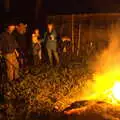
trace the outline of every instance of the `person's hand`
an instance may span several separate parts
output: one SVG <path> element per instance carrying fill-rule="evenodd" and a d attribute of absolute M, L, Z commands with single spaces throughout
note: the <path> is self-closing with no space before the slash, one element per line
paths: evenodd
<path fill-rule="evenodd" d="M 0 51 L 0 59 L 2 56 L 2 51 Z"/>
<path fill-rule="evenodd" d="M 19 57 L 19 53 L 15 48 L 15 53 L 17 57 Z"/>
<path fill-rule="evenodd" d="M 52 41 L 53 39 L 54 41 L 54 36 L 53 35 L 50 36 Z"/>

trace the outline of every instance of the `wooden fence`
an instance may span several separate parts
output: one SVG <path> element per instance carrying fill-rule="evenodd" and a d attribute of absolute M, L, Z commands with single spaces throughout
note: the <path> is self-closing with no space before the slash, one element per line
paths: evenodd
<path fill-rule="evenodd" d="M 61 37 L 64 36 L 68 36 L 71 38 L 72 42 L 72 51 L 75 55 L 80 56 L 80 55 L 85 56 L 89 56 L 93 51 L 97 51 L 98 49 L 102 49 L 104 43 L 105 44 L 109 39 L 109 34 L 112 23 L 113 24 L 117 22 L 118 24 L 120 20 L 120 13 L 99 13 L 97 14 L 78 14 L 66 15 L 62 15 L 48 16 L 48 21 L 52 21 L 55 23 L 57 32 L 58 32 Z"/>

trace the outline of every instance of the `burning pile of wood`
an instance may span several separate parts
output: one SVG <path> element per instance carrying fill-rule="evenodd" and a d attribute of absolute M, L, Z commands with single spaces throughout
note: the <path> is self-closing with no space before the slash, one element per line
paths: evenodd
<path fill-rule="evenodd" d="M 72 107 L 67 108 L 64 112 L 64 114 L 66 114 L 69 120 L 74 120 L 72 119 L 79 120 L 120 120 L 120 105 L 118 106 L 117 106 L 103 102 L 99 101 L 81 101 L 79 102 L 75 102 L 75 103 L 70 106 Z"/>

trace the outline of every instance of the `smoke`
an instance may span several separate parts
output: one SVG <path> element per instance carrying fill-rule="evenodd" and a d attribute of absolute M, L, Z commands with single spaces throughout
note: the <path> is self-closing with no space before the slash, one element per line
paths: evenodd
<path fill-rule="evenodd" d="M 100 95 L 101 94 L 102 94 L 106 91 L 113 87 L 113 85 L 116 81 L 120 81 L 120 27 L 119 23 L 115 23 L 117 24 L 112 24 L 110 29 L 109 36 L 109 43 L 108 47 L 101 52 L 101 54 L 97 54 L 96 61 L 95 60 L 93 64 L 92 62 L 92 68 L 95 72 L 94 76 L 93 77 L 94 81 L 92 87 L 91 85 L 91 90 L 92 88 L 93 92 L 95 92 Z"/>
<path fill-rule="evenodd" d="M 96 96 L 100 96 L 98 98 L 100 99 L 103 93 L 113 87 L 113 85 L 115 82 L 116 81 L 120 81 L 120 24 L 118 23 L 114 24 L 112 24 L 109 33 L 109 37 L 108 41 L 109 43 L 107 48 L 101 51 L 103 52 L 99 53 L 95 56 L 97 58 L 93 61 L 90 61 L 90 68 L 93 72 L 94 70 L 93 80 L 89 81 L 89 83 L 86 83 L 89 88 L 84 90 L 88 92 L 84 92 L 84 98 L 87 99 L 93 99 L 98 97 Z"/>
<path fill-rule="evenodd" d="M 109 102 L 109 94 L 111 97 L 111 92 L 108 91 L 112 89 L 110 88 L 113 88 L 114 84 L 116 81 L 120 81 L 120 25 L 117 23 L 113 25 L 112 24 L 110 29 L 108 42 L 109 42 L 108 46 L 106 49 L 102 50 L 102 52 L 97 54 L 96 57 L 96 59 L 89 62 L 89 70 L 90 70 L 94 71 L 93 80 L 89 79 L 86 77 L 87 80 L 84 83 L 83 87 L 81 89 L 81 86 L 77 87 L 74 87 L 74 91 L 71 91 L 72 98 L 71 96 L 68 96 L 66 101 L 71 103 L 75 101 L 82 100 L 102 100 L 108 102 Z M 84 79 L 81 80 L 84 81 Z M 110 99 L 111 101 L 111 98 Z"/>
<path fill-rule="evenodd" d="M 97 59 L 94 65 L 93 64 L 95 71 L 95 72 L 100 73 L 106 73 L 106 72 L 115 70 L 115 72 L 117 68 L 117 71 L 120 65 L 120 25 L 117 23 L 113 25 L 111 25 L 111 29 L 109 35 L 109 44 L 108 48 L 103 51 L 102 52 L 100 55 L 97 55 Z"/>

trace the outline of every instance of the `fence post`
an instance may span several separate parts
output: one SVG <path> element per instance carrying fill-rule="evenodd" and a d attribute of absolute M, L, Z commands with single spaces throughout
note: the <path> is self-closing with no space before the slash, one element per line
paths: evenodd
<path fill-rule="evenodd" d="M 74 54 L 74 15 L 72 13 L 72 51 Z"/>
<path fill-rule="evenodd" d="M 39 16 L 39 10 L 41 7 L 41 0 L 36 0 L 36 1 L 35 14 L 35 21 L 37 21 Z"/>
<path fill-rule="evenodd" d="M 5 12 L 10 12 L 10 4 L 11 0 L 4 0 L 4 6 Z"/>
<path fill-rule="evenodd" d="M 81 24 L 79 24 L 79 31 L 77 32 L 79 32 L 78 36 L 79 34 L 78 39 L 78 44 L 77 53 L 77 57 L 79 55 L 80 47 L 81 35 Z"/>

